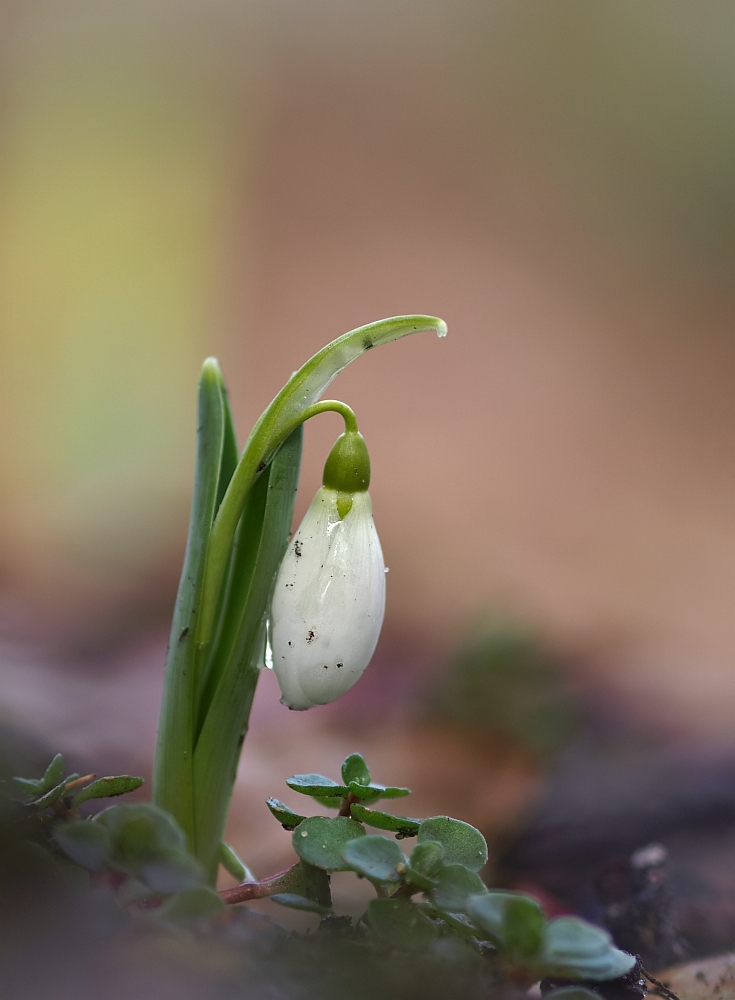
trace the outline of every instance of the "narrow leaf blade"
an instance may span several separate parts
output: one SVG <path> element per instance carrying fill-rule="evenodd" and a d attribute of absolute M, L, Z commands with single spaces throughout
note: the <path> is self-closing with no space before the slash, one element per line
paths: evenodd
<path fill-rule="evenodd" d="M 350 809 L 352 818 L 373 828 L 380 829 L 396 833 L 398 839 L 417 836 L 421 822 L 421 820 L 403 816 L 398 816 L 388 813 L 370 809 L 359 803 L 352 803 Z"/>
<path fill-rule="evenodd" d="M 206 359 L 199 380 L 198 397 L 196 470 L 187 544 L 171 630 L 154 764 L 153 795 L 155 803 L 175 816 L 185 832 L 191 847 L 195 849 L 193 785 L 193 759 L 195 712 L 195 695 L 198 685 L 196 657 L 197 616 L 200 611 L 204 576 L 222 461 L 225 422 L 221 375 L 218 364 L 214 359 Z"/>
<path fill-rule="evenodd" d="M 119 796 L 135 790 L 144 783 L 144 778 L 128 775 L 119 775 L 99 778 L 83 789 L 73 798 L 72 807 L 77 808 L 86 801 L 93 799 Z"/>

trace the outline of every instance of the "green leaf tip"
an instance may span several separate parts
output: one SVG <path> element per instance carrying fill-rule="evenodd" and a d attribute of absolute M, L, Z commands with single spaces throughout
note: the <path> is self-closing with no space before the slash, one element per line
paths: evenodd
<path fill-rule="evenodd" d="M 245 865 L 231 846 L 222 840 L 219 847 L 218 856 L 219 862 L 226 871 L 235 878 L 240 883 L 257 881 L 247 865 Z"/>
<path fill-rule="evenodd" d="M 222 372 L 217 358 L 213 356 L 209 356 L 203 361 L 201 370 L 200 377 L 213 377 L 219 380 L 222 380 Z"/>
<path fill-rule="evenodd" d="M 371 778 L 370 772 L 364 759 L 359 753 L 352 753 L 345 758 L 341 768 L 341 774 L 345 785 L 349 786 L 351 782 L 355 781 L 362 785 L 366 785 L 370 784 Z"/>
<path fill-rule="evenodd" d="M 270 796 L 266 801 L 266 804 L 271 813 L 281 825 L 285 829 L 292 832 L 306 817 L 295 812 L 278 799 Z M 340 801 L 338 799 L 338 806 Z"/>

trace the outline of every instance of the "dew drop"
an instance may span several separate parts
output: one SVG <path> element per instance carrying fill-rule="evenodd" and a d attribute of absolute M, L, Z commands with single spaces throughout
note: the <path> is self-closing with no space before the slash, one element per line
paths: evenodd
<path fill-rule="evenodd" d="M 266 641 L 265 645 L 263 667 L 270 670 L 274 670 L 273 653 L 271 642 L 271 624 L 269 618 L 266 621 Z"/>

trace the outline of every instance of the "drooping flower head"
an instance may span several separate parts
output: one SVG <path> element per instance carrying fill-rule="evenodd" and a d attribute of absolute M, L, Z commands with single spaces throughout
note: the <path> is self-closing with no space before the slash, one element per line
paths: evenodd
<path fill-rule="evenodd" d="M 385 607 L 385 567 L 380 543 L 373 520 L 369 493 L 370 465 L 366 444 L 357 430 L 347 430 L 337 441 L 325 465 L 323 483 L 290 543 L 276 579 L 271 615 L 273 667 L 281 689 L 283 703 L 292 709 L 302 710 L 333 701 L 352 687 L 367 667 L 379 638 Z"/>

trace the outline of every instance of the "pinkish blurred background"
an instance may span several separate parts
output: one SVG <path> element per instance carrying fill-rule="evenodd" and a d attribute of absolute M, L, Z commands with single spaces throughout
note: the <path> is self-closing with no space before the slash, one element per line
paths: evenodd
<path fill-rule="evenodd" d="M 356 409 L 373 458 L 373 503 L 389 569 L 387 625 L 374 665 L 343 707 L 294 716 L 281 707 L 270 675 L 260 688 L 234 806 L 232 837 L 261 875 L 290 848 L 260 803 L 294 770 L 334 771 L 345 752 L 365 747 L 376 775 L 416 787 L 415 813 L 452 812 L 501 832 L 515 824 L 540 777 L 523 754 L 469 750 L 460 732 L 413 711 L 425 680 L 439 675 L 474 626 L 488 617 L 520 623 L 559 663 L 564 682 L 674 738 L 730 747 L 735 709 L 735 486 L 733 360 L 735 225 L 735 7 L 725 1 L 694 5 L 678 0 L 607 4 L 458 0 L 264 2 L 6 2 L 0 5 L 0 421 L 0 710 L 8 725 L 97 768 L 150 768 L 167 628 L 183 550 L 193 465 L 194 395 L 199 363 L 210 353 L 223 363 L 241 438 L 289 374 L 321 345 L 362 322 L 413 311 L 440 315 L 450 324 L 447 341 L 416 336 L 371 353 L 340 377 L 332 390 Z M 315 490 L 339 421 L 325 417 L 308 426 L 298 516 Z M 462 767 L 475 774 L 468 788 L 457 789 Z"/>

